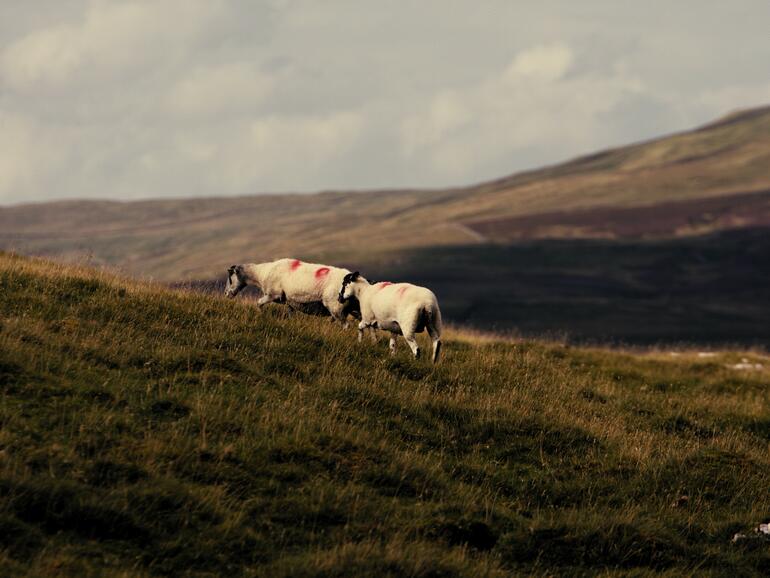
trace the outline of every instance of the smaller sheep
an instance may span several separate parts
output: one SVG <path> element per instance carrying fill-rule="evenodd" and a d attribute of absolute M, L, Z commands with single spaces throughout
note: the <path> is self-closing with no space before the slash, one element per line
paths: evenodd
<path fill-rule="evenodd" d="M 437 363 L 441 347 L 442 318 L 436 297 L 429 289 L 406 283 L 380 282 L 372 285 L 356 271 L 344 276 L 338 298 L 339 302 L 343 303 L 355 297 L 360 305 L 362 319 L 358 326 L 360 342 L 366 328 L 380 329 L 392 332 L 389 345 L 391 355 L 395 354 L 396 342 L 396 335 L 403 335 L 415 357 L 419 358 L 420 350 L 414 335 L 427 329 L 432 341 L 432 362 Z"/>
<path fill-rule="evenodd" d="M 234 265 L 229 268 L 225 297 L 233 298 L 248 285 L 255 285 L 263 294 L 257 303 L 260 307 L 270 302 L 287 303 L 291 308 L 303 311 L 327 310 L 334 320 L 338 320 L 346 327 L 348 314 L 358 317 L 358 303 L 353 299 L 340 302 L 338 298 L 338 289 L 343 279 L 350 270 L 318 264 L 308 263 L 295 259 L 286 258 L 271 262 Z"/>

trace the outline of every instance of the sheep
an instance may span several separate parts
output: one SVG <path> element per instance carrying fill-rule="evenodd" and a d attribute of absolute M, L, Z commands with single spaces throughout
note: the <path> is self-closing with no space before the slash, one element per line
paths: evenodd
<path fill-rule="evenodd" d="M 396 335 L 402 334 L 416 359 L 421 353 L 414 335 L 427 329 L 432 341 L 432 363 L 438 362 L 441 346 L 442 319 L 436 296 L 429 289 L 407 283 L 398 283 L 382 282 L 371 284 L 357 272 L 344 275 L 338 297 L 339 304 L 356 297 L 360 306 L 361 320 L 358 326 L 358 340 L 362 340 L 364 330 L 368 328 L 382 329 L 391 332 L 389 347 L 391 355 L 395 355 L 396 343 Z"/>
<path fill-rule="evenodd" d="M 284 258 L 272 262 L 235 265 L 229 267 L 225 296 L 233 299 L 246 285 L 255 285 L 263 294 L 257 302 L 259 308 L 270 302 L 286 303 L 292 308 L 306 311 L 316 309 L 326 310 L 335 319 L 347 327 L 347 314 L 358 315 L 358 302 L 354 299 L 338 301 L 338 289 L 343 279 L 351 271 L 344 269 L 320 264 L 308 263 L 296 259 Z"/>

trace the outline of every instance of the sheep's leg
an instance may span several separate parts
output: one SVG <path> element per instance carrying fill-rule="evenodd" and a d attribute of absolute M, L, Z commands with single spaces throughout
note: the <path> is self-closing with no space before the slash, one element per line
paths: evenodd
<path fill-rule="evenodd" d="M 362 320 L 358 325 L 358 343 L 362 342 L 363 338 L 363 334 L 365 329 L 371 325 L 367 322 Z"/>
<path fill-rule="evenodd" d="M 420 311 L 414 310 L 400 317 L 396 325 L 399 331 L 403 336 L 410 348 L 416 360 L 420 355 L 420 350 L 415 335 L 418 328 Z"/>
<path fill-rule="evenodd" d="M 279 300 L 280 298 L 273 295 L 265 294 L 257 301 L 257 304 L 260 308 L 266 304 Z"/>
<path fill-rule="evenodd" d="M 332 324 L 336 322 L 340 323 L 343 329 L 347 329 L 349 328 L 349 324 L 347 318 L 340 317 L 332 313 L 331 316 L 330 321 Z"/>
<path fill-rule="evenodd" d="M 432 325 L 428 325 L 427 329 L 430 336 L 432 340 L 432 362 L 437 364 L 440 354 L 442 344 L 438 330 Z"/>
<path fill-rule="evenodd" d="M 432 361 L 434 364 L 438 362 L 441 350 L 442 344 L 441 339 L 437 339 L 433 341 L 432 348 Z"/>
<path fill-rule="evenodd" d="M 397 343 L 396 336 L 392 335 L 389 340 L 389 348 L 390 354 L 391 356 L 395 356 L 396 352 L 396 347 Z"/>
<path fill-rule="evenodd" d="M 404 333 L 404 338 L 411 350 L 415 358 L 418 359 L 420 355 L 420 350 L 416 339 L 414 333 Z"/>
<path fill-rule="evenodd" d="M 377 332 L 376 328 L 370 326 L 369 329 L 369 334 L 370 338 L 373 343 L 377 343 L 378 339 Z"/>

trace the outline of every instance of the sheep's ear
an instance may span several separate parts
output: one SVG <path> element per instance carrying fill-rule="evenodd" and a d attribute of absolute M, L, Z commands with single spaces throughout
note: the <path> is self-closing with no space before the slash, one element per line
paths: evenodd
<path fill-rule="evenodd" d="M 235 272 L 237 267 L 236 265 L 233 265 L 228 268 L 228 273 L 231 275 Z"/>
<path fill-rule="evenodd" d="M 360 273 L 357 271 L 352 274 L 352 280 L 354 281 L 360 277 Z"/>

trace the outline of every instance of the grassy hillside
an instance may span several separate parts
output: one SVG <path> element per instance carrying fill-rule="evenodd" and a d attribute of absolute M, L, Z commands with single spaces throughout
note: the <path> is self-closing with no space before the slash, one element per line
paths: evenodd
<path fill-rule="evenodd" d="M 566 163 L 470 187 L 432 191 L 327 192 L 315 195 L 279 195 L 221 199 L 145 201 L 132 203 L 72 201 L 0 208 L 0 248 L 13 248 L 24 252 L 72 258 L 90 255 L 96 263 L 106 263 L 168 281 L 212 277 L 233 261 L 266 260 L 288 255 L 331 261 L 345 261 L 365 243 L 369 251 L 390 251 L 395 262 L 403 250 L 549 237 L 675 236 L 695 233 L 703 234 L 727 228 L 767 225 L 770 219 L 767 202 L 770 179 L 770 107 L 738 113 L 701 129 L 587 156 Z"/>
<path fill-rule="evenodd" d="M 521 240 L 561 238 L 638 239 L 673 238 L 709 234 L 718 231 L 770 227 L 770 189 L 710 198 L 660 202 L 646 206 L 620 207 L 613 206 L 554 211 L 532 215 L 497 217 L 466 223 L 468 228 L 487 240 L 499 243 L 509 243 Z"/>
<path fill-rule="evenodd" d="M 386 344 L 357 346 L 352 334 L 315 317 L 287 317 L 277 305 L 260 312 L 245 302 L 166 290 L 86 270 L 0 254 L 0 575 L 42 576 L 482 576 L 531 575 L 760 575 L 770 565 L 770 545 L 753 541 L 730 543 L 734 532 L 747 531 L 770 518 L 770 416 L 768 390 L 770 359 L 756 352 L 622 353 L 528 341 L 508 342 L 464 334 L 449 334 L 444 362 L 436 367 L 407 358 L 404 348 L 394 360 L 386 357 Z"/>

